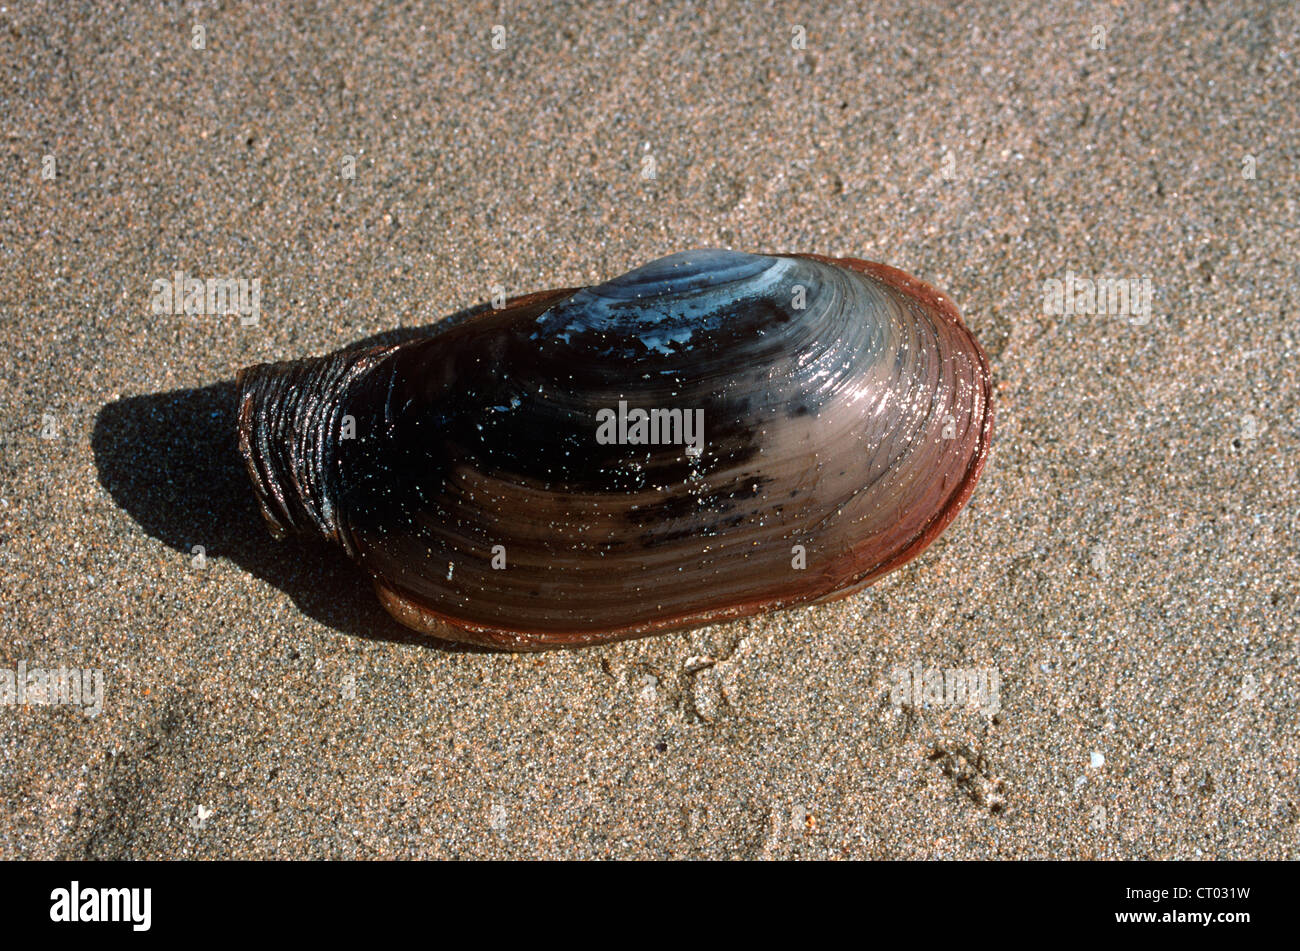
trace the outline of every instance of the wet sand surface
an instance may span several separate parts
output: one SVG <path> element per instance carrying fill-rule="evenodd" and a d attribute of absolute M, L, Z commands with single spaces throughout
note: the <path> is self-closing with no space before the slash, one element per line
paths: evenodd
<path fill-rule="evenodd" d="M 1298 855 L 1297 532 L 1300 95 L 1296 4 L 744 5 L 379 5 L 13 4 L 1 11 L 0 346 L 0 669 L 88 668 L 102 671 L 102 711 L 15 701 L 0 708 L 0 857 L 508 857 L 1287 858 Z M 950 293 L 990 355 L 998 417 L 993 454 L 969 506 L 926 554 L 865 592 L 839 603 L 612 646 L 528 656 L 446 650 L 398 627 L 341 552 L 306 541 L 273 542 L 262 525 L 233 445 L 232 380 L 240 366 L 313 354 L 479 309 L 493 296 L 597 282 L 671 251 L 710 246 L 850 255 L 893 264 Z M 153 286 L 177 273 L 261 281 L 259 320 L 153 313 Z M 1131 279 L 1151 289 L 1149 313 L 1053 313 L 1048 291 L 1071 277 Z M 986 675 L 983 705 L 896 687 L 917 669 Z"/>

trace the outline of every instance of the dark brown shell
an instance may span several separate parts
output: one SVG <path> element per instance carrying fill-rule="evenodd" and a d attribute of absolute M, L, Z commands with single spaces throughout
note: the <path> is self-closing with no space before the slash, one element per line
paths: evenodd
<path fill-rule="evenodd" d="M 598 287 L 536 293 L 425 339 L 316 359 L 251 367 L 240 373 L 240 444 L 262 511 L 275 532 L 314 531 L 341 544 L 372 576 L 384 606 L 403 624 L 439 637 L 517 650 L 599 643 L 844 597 L 919 554 L 951 521 L 970 495 L 987 457 L 993 421 L 987 360 L 949 299 L 894 268 L 854 259 L 699 251 L 667 257 Z M 628 410 L 656 410 L 666 443 L 603 442 L 621 400 Z M 701 453 L 688 453 L 670 411 L 703 414 Z"/>

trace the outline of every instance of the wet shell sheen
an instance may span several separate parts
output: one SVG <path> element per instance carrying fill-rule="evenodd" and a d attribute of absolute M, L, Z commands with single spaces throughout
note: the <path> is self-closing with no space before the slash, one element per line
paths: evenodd
<path fill-rule="evenodd" d="M 883 264 L 808 255 L 771 256 L 709 250 L 672 254 L 596 287 L 541 292 L 414 342 L 250 368 L 240 373 L 239 443 L 264 515 L 275 532 L 316 532 L 338 543 L 371 575 L 384 606 L 403 624 L 439 637 L 519 650 L 610 641 L 844 596 L 915 557 L 950 523 L 971 492 L 986 458 L 992 431 L 989 372 L 984 354 L 948 300 L 919 281 Z"/>

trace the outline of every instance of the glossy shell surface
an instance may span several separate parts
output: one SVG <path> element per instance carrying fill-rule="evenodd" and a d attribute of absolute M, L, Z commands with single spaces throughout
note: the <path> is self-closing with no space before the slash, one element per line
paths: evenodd
<path fill-rule="evenodd" d="M 240 376 L 240 444 L 262 511 L 275 532 L 312 531 L 339 543 L 369 573 L 386 608 L 402 623 L 435 636 L 517 650 L 598 643 L 845 596 L 914 557 L 942 531 L 969 497 L 987 456 L 992 430 L 989 370 L 983 353 L 948 299 L 891 267 L 852 259 L 707 250 L 673 254 L 595 287 L 536 293 L 428 337 L 396 345 L 245 369 Z"/>

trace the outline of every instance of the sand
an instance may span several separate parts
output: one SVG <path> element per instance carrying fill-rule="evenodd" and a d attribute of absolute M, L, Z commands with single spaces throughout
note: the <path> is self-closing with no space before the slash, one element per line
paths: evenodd
<path fill-rule="evenodd" d="M 73 667 L 102 673 L 102 710 L 27 702 L 0 706 L 0 857 L 247 857 L 1296 858 L 1297 848 L 1298 338 L 1296 316 L 1300 118 L 1295 4 L 817 4 L 386 5 L 96 4 L 65 2 L 0 8 L 1 182 L 0 669 Z M 992 456 L 969 507 L 926 554 L 861 595 L 833 604 L 608 647 L 520 656 L 443 649 L 397 627 L 341 553 L 306 542 L 274 543 L 259 520 L 232 444 L 231 379 L 247 363 L 309 355 L 481 308 L 492 295 L 595 282 L 665 253 L 703 246 L 852 255 L 891 263 L 949 292 L 991 356 L 999 417 Z M 176 274 L 260 281 L 259 320 L 153 312 L 155 283 Z M 1151 290 L 1149 313 L 1053 313 L 1045 292 L 1068 277 L 1129 279 Z M 985 704 L 893 688 L 914 668 L 985 674 Z"/>

